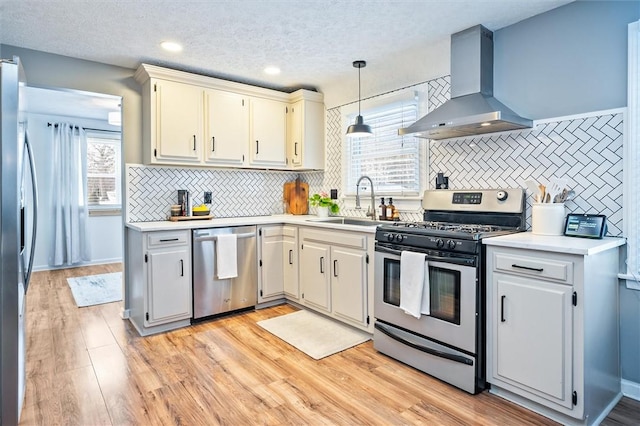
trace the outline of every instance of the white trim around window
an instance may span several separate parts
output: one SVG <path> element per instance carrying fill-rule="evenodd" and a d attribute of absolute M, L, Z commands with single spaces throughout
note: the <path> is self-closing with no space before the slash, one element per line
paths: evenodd
<path fill-rule="evenodd" d="M 406 127 L 427 113 L 427 84 L 422 84 L 365 100 L 362 104 L 362 114 L 365 118 L 365 123 L 375 126 L 376 122 L 368 123 L 367 116 L 374 116 L 382 111 L 396 109 L 397 116 L 392 119 L 396 122 L 391 127 Z M 420 211 L 422 194 L 427 187 L 428 165 L 428 150 L 427 141 L 409 136 L 404 136 L 411 139 L 408 146 L 402 146 L 397 149 L 407 149 L 407 155 L 411 155 L 410 150 L 417 149 L 418 163 L 415 168 L 405 162 L 395 171 L 396 176 L 402 173 L 411 173 L 409 177 L 417 180 L 412 190 L 403 189 L 398 185 L 388 184 L 383 195 L 376 191 L 376 203 L 383 196 L 387 198 L 392 196 L 397 209 L 404 211 Z M 358 174 L 357 168 L 352 167 L 349 150 L 350 142 L 346 136 L 346 129 L 353 121 L 358 112 L 358 104 L 354 103 L 349 105 L 341 107 L 342 125 L 342 150 L 344 154 L 342 162 L 342 201 L 347 209 L 355 207 L 355 186 L 354 181 L 357 177 L 352 178 L 350 186 L 349 172 Z M 404 114 L 405 117 L 414 117 L 412 122 L 403 123 L 399 122 L 403 105 L 415 104 L 415 114 Z M 379 150 L 385 143 L 384 137 L 371 139 L 372 149 Z M 368 181 L 364 181 L 361 185 L 361 192 L 368 200 L 369 194 Z M 369 160 L 374 162 L 380 160 L 379 156 L 366 159 L 366 155 L 360 155 L 360 159 Z M 371 176 L 374 181 L 374 192 L 376 189 L 376 183 L 385 178 Z M 393 137 L 391 133 L 398 130 L 394 128 L 386 131 L 388 137 Z M 376 125 L 384 127 L 384 122 Z"/>

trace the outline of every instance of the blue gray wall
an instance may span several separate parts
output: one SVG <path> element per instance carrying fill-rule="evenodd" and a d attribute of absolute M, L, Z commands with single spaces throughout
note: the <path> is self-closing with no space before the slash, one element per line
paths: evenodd
<path fill-rule="evenodd" d="M 627 106 L 627 50 L 628 24 L 640 19 L 640 1 L 577 1 L 494 32 L 494 95 L 522 116 L 532 119 L 542 119 L 623 107 Z"/>

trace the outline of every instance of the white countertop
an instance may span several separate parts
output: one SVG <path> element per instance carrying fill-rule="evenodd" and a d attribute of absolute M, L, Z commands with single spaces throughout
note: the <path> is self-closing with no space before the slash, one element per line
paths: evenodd
<path fill-rule="evenodd" d="M 126 224 L 127 227 L 140 232 L 179 230 L 199 229 L 208 228 L 251 225 L 286 224 L 312 226 L 316 227 L 349 231 L 355 231 L 374 234 L 376 229 L 376 225 L 367 226 L 359 225 L 350 225 L 328 222 L 324 222 L 323 218 L 313 215 L 300 215 L 283 214 L 279 215 L 219 218 L 196 220 L 189 220 L 173 222 L 168 220 L 164 221 L 142 222 L 131 222 Z"/>
<path fill-rule="evenodd" d="M 602 239 L 594 239 L 560 236 L 555 236 L 535 235 L 530 232 L 523 232 L 512 234 L 482 239 L 482 242 L 486 245 L 528 249 L 581 255 L 591 255 L 626 244 L 625 238 L 611 237 L 606 237 Z"/>

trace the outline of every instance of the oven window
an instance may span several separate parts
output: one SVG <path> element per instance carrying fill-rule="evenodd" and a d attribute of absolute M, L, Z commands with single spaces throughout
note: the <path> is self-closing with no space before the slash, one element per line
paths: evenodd
<path fill-rule="evenodd" d="M 429 266 L 430 296 L 430 316 L 436 318 L 458 325 L 460 325 L 460 299 L 461 277 L 460 271 L 436 267 Z"/>
<path fill-rule="evenodd" d="M 386 258 L 384 260 L 383 302 L 396 306 L 400 306 L 400 261 Z"/>

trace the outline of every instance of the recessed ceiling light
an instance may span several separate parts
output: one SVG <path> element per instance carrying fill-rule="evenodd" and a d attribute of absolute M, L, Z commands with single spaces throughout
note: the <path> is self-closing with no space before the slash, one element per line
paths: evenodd
<path fill-rule="evenodd" d="M 280 74 L 281 70 L 277 67 L 273 66 L 269 66 L 264 69 L 265 74 L 274 75 Z"/>
<path fill-rule="evenodd" d="M 173 52 L 178 52 L 183 50 L 181 49 L 183 49 L 181 45 L 175 42 L 167 41 L 165 41 L 160 44 L 162 48 L 168 51 Z"/>

